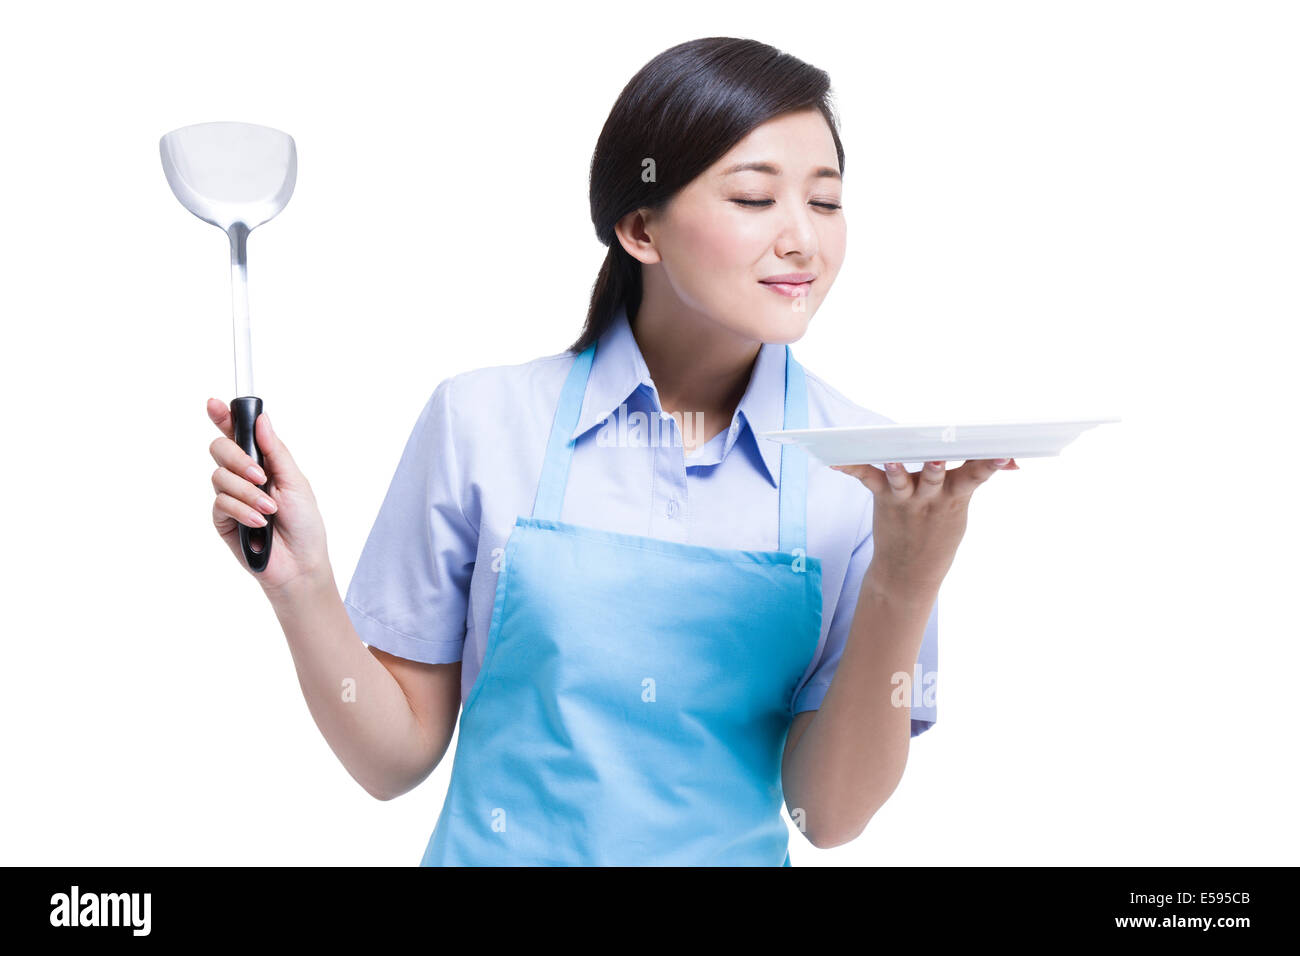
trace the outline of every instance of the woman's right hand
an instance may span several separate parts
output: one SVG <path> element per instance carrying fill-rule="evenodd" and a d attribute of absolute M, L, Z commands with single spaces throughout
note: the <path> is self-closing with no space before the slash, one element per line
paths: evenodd
<path fill-rule="evenodd" d="M 210 451 L 218 466 L 211 477 L 216 496 L 212 511 L 215 528 L 240 563 L 270 594 L 294 580 L 306 580 L 311 576 L 330 575 L 324 524 L 310 485 L 272 429 L 267 414 L 259 415 L 254 425 L 256 442 L 266 463 L 265 475 L 250 475 L 248 469 L 257 463 L 234 441 L 234 423 L 227 405 L 214 397 L 207 400 L 207 415 L 223 434 L 210 444 Z M 239 523 L 252 528 L 261 527 L 256 517 L 266 514 L 275 514 L 271 555 L 263 572 L 252 572 L 244 556 L 239 533 Z M 269 479 L 265 493 L 258 487 Z M 260 499 L 268 499 L 268 505 L 259 505 Z"/>

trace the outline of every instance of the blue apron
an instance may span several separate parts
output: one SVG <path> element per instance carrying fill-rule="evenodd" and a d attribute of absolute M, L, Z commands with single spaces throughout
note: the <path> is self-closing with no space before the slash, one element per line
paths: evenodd
<path fill-rule="evenodd" d="M 779 488 L 779 551 L 720 549 L 592 528 L 559 521 L 579 417 L 596 344 L 576 356 L 559 399 L 532 516 L 519 516 L 508 537 L 482 667 L 466 701 L 446 800 L 421 862 L 421 866 L 790 865 L 780 769 L 796 688 L 816 653 L 822 616 L 821 561 L 805 552 L 807 453 L 790 443 L 782 446 Z M 806 428 L 808 412 L 804 372 L 786 347 L 785 428 Z"/>

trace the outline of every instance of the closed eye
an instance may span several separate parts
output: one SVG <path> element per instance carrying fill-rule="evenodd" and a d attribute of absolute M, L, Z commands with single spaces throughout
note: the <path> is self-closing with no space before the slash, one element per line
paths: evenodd
<path fill-rule="evenodd" d="M 740 205 L 748 207 L 765 207 L 774 204 L 775 200 L 757 200 L 733 199 L 732 201 Z M 820 202 L 814 202 L 809 203 L 812 205 L 829 210 L 837 210 L 843 207 L 837 204 Z"/>

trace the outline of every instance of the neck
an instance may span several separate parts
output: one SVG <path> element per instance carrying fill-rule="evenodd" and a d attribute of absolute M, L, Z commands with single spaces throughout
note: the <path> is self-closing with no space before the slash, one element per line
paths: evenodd
<path fill-rule="evenodd" d="M 634 319 L 629 324 L 650 373 L 664 411 L 686 415 L 701 413 L 708 424 L 707 437 L 726 427 L 746 391 L 762 342 L 740 336 L 703 315 L 680 307 L 662 308 L 654 300 L 643 300 Z"/>

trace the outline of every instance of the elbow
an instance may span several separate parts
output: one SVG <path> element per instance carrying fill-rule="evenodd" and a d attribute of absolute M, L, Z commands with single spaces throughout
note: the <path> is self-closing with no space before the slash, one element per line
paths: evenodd
<path fill-rule="evenodd" d="M 432 770 L 432 766 L 424 765 L 400 774 L 392 774 L 380 779 L 363 779 L 354 776 L 358 784 L 373 798 L 380 801 L 390 801 L 411 791 L 425 779 Z"/>
<path fill-rule="evenodd" d="M 819 849 L 829 849 L 841 846 L 851 842 L 861 836 L 881 804 L 871 804 L 870 806 L 857 808 L 859 812 L 838 813 L 826 812 L 804 816 L 801 831 L 807 840 Z"/>
<path fill-rule="evenodd" d="M 900 764 L 895 772 L 889 774 L 888 778 L 860 788 L 842 784 L 826 788 L 823 792 L 817 808 L 811 812 L 800 809 L 801 817 L 796 820 L 805 837 L 818 849 L 829 849 L 849 843 L 860 837 L 875 814 L 893 794 L 901 779 L 904 764 Z"/>
<path fill-rule="evenodd" d="M 397 786 L 395 780 L 376 780 L 353 775 L 355 780 L 367 794 L 376 800 L 386 802 L 392 800 L 408 791 L 410 787 Z"/>
<path fill-rule="evenodd" d="M 389 780 L 380 784 L 370 785 L 362 783 L 363 787 L 370 796 L 377 800 L 385 802 L 390 801 L 409 792 L 423 780 L 423 775 L 414 778 L 406 777 L 399 780 Z"/>
<path fill-rule="evenodd" d="M 873 806 L 864 817 L 839 814 L 818 808 L 794 807 L 789 810 L 792 822 L 808 842 L 819 849 L 830 849 L 850 842 L 860 836 L 877 808 Z"/>
<path fill-rule="evenodd" d="M 864 801 L 850 808 L 848 812 L 820 814 L 816 827 L 810 822 L 806 835 L 813 844 L 821 849 L 829 849 L 849 843 L 861 836 L 875 814 L 887 801 L 896 789 L 901 778 L 901 769 L 888 786 L 867 794 Z"/>
<path fill-rule="evenodd" d="M 835 827 L 829 827 L 814 831 L 809 831 L 805 835 L 812 844 L 819 849 L 829 849 L 849 843 L 856 839 L 864 832 L 866 826 L 865 822 L 859 825 L 854 824 Z"/>
<path fill-rule="evenodd" d="M 395 798 L 400 794 L 391 788 L 373 785 L 364 781 L 358 780 L 357 782 L 368 795 L 377 800 L 386 802 Z"/>

